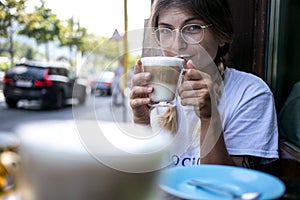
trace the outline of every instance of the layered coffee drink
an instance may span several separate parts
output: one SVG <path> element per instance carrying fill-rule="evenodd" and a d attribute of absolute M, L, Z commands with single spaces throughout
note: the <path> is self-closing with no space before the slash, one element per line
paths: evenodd
<path fill-rule="evenodd" d="M 141 59 L 143 67 L 143 71 L 151 73 L 151 79 L 148 84 L 150 86 L 154 88 L 154 90 L 149 96 L 154 104 L 162 102 L 170 103 L 174 99 L 177 92 L 177 88 L 179 83 L 179 79 L 183 65 L 184 61 L 183 59 L 172 57 L 145 57 Z"/>

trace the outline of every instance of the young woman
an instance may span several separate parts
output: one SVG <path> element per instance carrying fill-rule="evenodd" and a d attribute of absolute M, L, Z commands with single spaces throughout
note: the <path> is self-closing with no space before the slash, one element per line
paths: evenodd
<path fill-rule="evenodd" d="M 184 80 L 179 89 L 179 96 L 176 101 L 177 105 L 174 109 L 168 109 L 158 120 L 154 120 L 155 116 L 148 105 L 151 100 L 146 96 L 154 90 L 146 84 L 152 74 L 142 72 L 140 59 L 135 64 L 130 97 L 130 103 L 133 113 L 133 119 L 134 123 L 149 125 L 154 128 L 161 127 L 172 132 L 179 138 L 176 143 L 178 150 L 171 157 L 174 165 L 194 165 L 202 163 L 233 165 L 252 168 L 257 168 L 261 165 L 270 163 L 278 158 L 278 136 L 276 112 L 275 110 L 273 96 L 268 86 L 259 78 L 249 73 L 242 72 L 225 65 L 226 55 L 233 37 L 233 22 L 231 12 L 226 0 L 156 0 L 153 5 L 150 23 L 156 40 L 164 55 L 174 57 L 182 57 L 187 61 L 185 65 L 186 71 L 183 78 Z"/>

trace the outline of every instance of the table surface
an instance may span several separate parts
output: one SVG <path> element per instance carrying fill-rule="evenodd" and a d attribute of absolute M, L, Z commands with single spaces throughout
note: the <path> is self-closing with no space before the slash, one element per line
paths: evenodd
<path fill-rule="evenodd" d="M 299 200 L 300 198 L 300 189 L 299 191 L 300 185 L 300 177 L 294 178 L 290 178 L 282 178 L 281 179 L 284 183 L 286 187 L 286 191 L 285 192 L 278 200 Z M 0 199 L 2 198 L 5 200 L 23 200 L 17 194 L 12 191 L 11 191 L 4 195 L 5 194 L 0 195 Z M 178 198 L 167 194 L 163 194 L 164 197 L 163 200 L 182 200 Z"/>

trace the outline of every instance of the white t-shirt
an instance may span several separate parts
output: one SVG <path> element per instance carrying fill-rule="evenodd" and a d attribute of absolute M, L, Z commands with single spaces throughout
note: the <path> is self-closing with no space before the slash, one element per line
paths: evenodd
<path fill-rule="evenodd" d="M 276 112 L 272 93 L 266 83 L 260 78 L 249 73 L 239 71 L 232 68 L 225 69 L 224 86 L 224 90 L 218 105 L 218 109 L 221 114 L 224 138 L 229 155 L 249 155 L 264 158 L 261 162 L 267 162 L 271 159 L 278 158 L 278 133 Z M 170 158 L 174 166 L 181 166 L 196 165 L 200 164 L 200 150 L 198 129 L 201 123 L 199 117 L 196 115 L 192 106 L 182 106 L 177 99 L 178 129 L 174 143 L 174 150 Z M 159 128 L 152 123 L 151 126 L 155 128 Z"/>

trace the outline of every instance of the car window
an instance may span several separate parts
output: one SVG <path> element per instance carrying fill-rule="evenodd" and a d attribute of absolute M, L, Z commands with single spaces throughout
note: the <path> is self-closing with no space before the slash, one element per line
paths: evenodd
<path fill-rule="evenodd" d="M 49 75 L 59 75 L 59 72 L 58 68 L 49 68 L 49 73 L 48 71 Z"/>
<path fill-rule="evenodd" d="M 45 69 L 44 68 L 29 66 L 22 65 L 18 65 L 13 67 L 8 71 L 7 76 L 14 75 L 26 76 L 27 78 L 42 79 L 44 76 Z"/>
<path fill-rule="evenodd" d="M 68 76 L 68 70 L 64 68 L 59 68 L 59 75 L 66 76 Z"/>
<path fill-rule="evenodd" d="M 64 68 L 54 67 L 50 67 L 49 70 L 49 75 L 58 75 L 68 77 L 68 70 Z"/>

